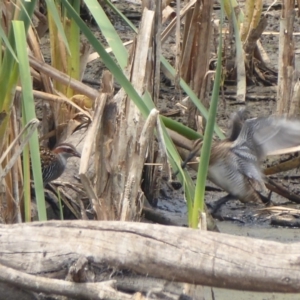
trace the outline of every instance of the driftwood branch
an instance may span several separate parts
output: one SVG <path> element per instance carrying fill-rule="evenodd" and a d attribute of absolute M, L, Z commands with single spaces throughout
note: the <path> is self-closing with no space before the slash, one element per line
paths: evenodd
<path fill-rule="evenodd" d="M 135 299 L 129 295 L 116 291 L 114 288 L 115 281 L 112 280 L 103 282 L 93 283 L 79 283 L 69 282 L 61 280 L 55 279 L 51 279 L 27 274 L 2 265 L 0 265 L 0 282 L 8 283 L 20 288 L 28 289 L 33 291 L 40 292 L 63 295 L 71 297 L 75 299 L 97 299 L 116 300 Z"/>
<path fill-rule="evenodd" d="M 233 289 L 269 292 L 278 292 L 293 293 L 300 292 L 300 257 L 299 253 L 300 243 L 286 244 L 224 234 L 150 224 L 119 222 L 72 221 L 67 222 L 51 221 L 53 222 L 9 225 L 0 225 L 0 240 L 1 246 L 0 263 L 10 268 L 35 275 L 41 274 L 54 277 L 55 273 L 66 276 L 68 272 L 67 267 L 84 255 L 91 264 L 105 264 L 122 269 L 130 269 L 136 272 L 169 280 Z M 1 280 L 5 279 L 5 269 L 1 273 Z"/>

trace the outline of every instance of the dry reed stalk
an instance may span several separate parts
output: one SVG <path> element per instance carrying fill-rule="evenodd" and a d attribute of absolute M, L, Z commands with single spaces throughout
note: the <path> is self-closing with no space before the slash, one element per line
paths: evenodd
<path fill-rule="evenodd" d="M 207 98 L 208 86 L 210 77 L 205 75 L 209 69 L 209 63 L 211 58 L 212 34 L 212 15 L 213 1 L 208 1 L 198 0 L 192 9 L 191 7 L 186 16 L 183 37 L 181 63 L 181 76 L 190 86 L 203 103 L 205 107 L 209 108 L 209 102 Z M 195 106 L 191 103 L 188 108 L 188 114 L 189 126 L 195 129 L 195 115 L 196 111 Z"/>
<path fill-rule="evenodd" d="M 278 70 L 278 88 L 277 97 L 276 114 L 290 113 L 291 106 L 291 102 L 293 97 L 293 91 L 295 83 L 295 73 L 294 75 L 295 67 L 294 40 L 293 39 L 293 27 L 295 15 L 295 2 L 291 0 L 284 0 L 282 10 L 280 21 L 279 49 Z"/>

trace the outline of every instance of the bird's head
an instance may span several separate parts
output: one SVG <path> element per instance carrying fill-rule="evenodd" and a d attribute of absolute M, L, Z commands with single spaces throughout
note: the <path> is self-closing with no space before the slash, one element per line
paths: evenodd
<path fill-rule="evenodd" d="M 73 145 L 66 143 L 62 143 L 58 145 L 51 151 L 54 153 L 58 155 L 60 155 L 66 159 L 70 158 L 71 157 L 81 157 L 81 155 L 76 149 Z"/>

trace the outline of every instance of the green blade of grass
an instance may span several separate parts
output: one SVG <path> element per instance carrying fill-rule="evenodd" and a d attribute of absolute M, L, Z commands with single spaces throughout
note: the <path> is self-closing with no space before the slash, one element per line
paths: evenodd
<path fill-rule="evenodd" d="M 85 3 L 89 9 L 100 29 L 104 36 L 105 36 L 106 40 L 112 49 L 118 63 L 123 70 L 126 67 L 128 62 L 128 55 L 127 50 L 123 44 L 119 36 L 102 8 L 99 4 L 97 0 L 85 0 Z"/>
<path fill-rule="evenodd" d="M 238 21 L 239 27 L 242 22 L 243 24 L 244 19 L 244 15 L 242 10 L 239 7 L 239 5 L 237 1 L 235 0 L 222 0 L 224 1 L 219 1 L 221 5 L 223 5 L 225 13 L 229 20 L 231 17 L 231 15 L 233 11 L 237 12 L 238 16 Z"/>
<path fill-rule="evenodd" d="M 0 126 L 0 135 L 2 138 L 0 141 L 0 151 L 3 147 L 3 143 L 4 143 L 7 131 L 9 118 L 13 102 L 16 83 L 18 79 L 18 67 L 15 58 L 16 57 L 15 50 L 15 44 L 14 33 L 11 27 L 6 42 L 6 47 L 3 55 L 1 60 L 0 79 L 0 89 L 1 93 L 0 102 L 0 112 L 5 112 L 8 117 L 4 119 Z M 20 6 L 16 14 L 17 18 L 24 22 L 25 30 L 27 30 L 31 21 L 31 17 L 33 13 L 36 2 L 36 0 L 33 0 L 29 2 L 27 1 L 23 3 L 19 2 Z M 12 53 L 9 49 L 13 49 Z M 25 51 L 26 47 L 22 50 Z M 10 46 L 8 49 L 8 44 Z"/>
<path fill-rule="evenodd" d="M 166 127 L 172 130 L 177 132 L 182 135 L 192 140 L 196 140 L 197 139 L 202 138 L 202 135 L 190 128 L 170 118 L 164 116 L 160 116 L 161 119 Z M 144 95 L 142 97 L 143 101 L 147 107 L 150 112 L 155 106 L 150 94 L 146 91 Z"/>
<path fill-rule="evenodd" d="M 23 50 L 27 48 L 26 36 L 24 24 L 22 21 L 13 21 L 12 25 L 15 37 L 16 52 L 18 57 L 19 63 L 19 70 L 22 87 L 22 93 L 24 117 L 24 123 L 27 123 L 31 120 L 36 118 L 35 113 L 35 108 L 32 90 L 32 83 L 30 73 L 30 69 L 27 52 Z M 30 147 L 30 153 L 32 165 L 32 171 L 34 180 L 37 205 L 39 220 L 43 221 L 47 220 L 44 193 L 43 183 L 41 171 L 41 167 L 39 147 L 39 143 L 37 131 L 35 131 L 30 139 L 29 143 Z"/>
<path fill-rule="evenodd" d="M 168 153 L 168 155 L 169 161 L 174 171 L 180 169 L 179 173 L 179 177 L 180 181 L 183 185 L 185 193 L 185 198 L 187 203 L 188 215 L 189 224 L 191 219 L 192 215 L 193 200 L 195 192 L 195 184 L 186 170 L 182 170 L 181 165 L 181 158 L 178 153 L 171 139 L 164 126 L 162 126 L 163 132 L 163 136 Z"/>
<path fill-rule="evenodd" d="M 71 53 L 67 39 L 67 38 L 64 31 L 63 26 L 61 22 L 59 14 L 55 5 L 55 1 L 49 0 L 45 0 L 45 1 L 47 5 L 48 13 L 50 13 L 54 21 L 58 31 L 62 39 L 67 50 L 69 55 L 71 55 Z"/>
<path fill-rule="evenodd" d="M 2 27 L 0 25 L 0 35 L 1 41 L 2 39 L 5 45 L 6 49 L 8 49 L 8 50 L 15 61 L 18 62 L 17 56 L 16 55 L 7 37 L 4 32 Z M 2 62 L 2 58 L 1 56 L 1 60 Z"/>
<path fill-rule="evenodd" d="M 208 171 L 210 156 L 212 141 L 217 109 L 218 103 L 221 78 L 222 56 L 222 34 L 220 34 L 219 37 L 218 55 L 217 64 L 216 74 L 213 89 L 211 102 L 209 112 L 208 120 L 205 131 L 203 144 L 198 171 L 194 202 L 193 212 L 192 217 L 192 227 L 197 228 L 199 223 L 200 213 L 204 211 L 204 199 L 206 180 Z M 223 17 L 223 5 L 221 1 L 221 8 L 220 27 L 219 32 L 222 33 Z"/>
<path fill-rule="evenodd" d="M 79 28 L 76 23 L 71 17 L 70 19 L 68 14 L 67 13 L 67 18 L 65 18 L 65 22 L 64 26 L 68 39 L 69 47 L 70 45 L 71 56 L 67 56 L 67 71 L 69 76 L 78 80 L 80 80 L 80 32 Z M 79 15 L 80 12 L 80 0 L 73 0 L 72 2 L 72 6 Z M 69 99 L 70 98 L 74 95 L 74 90 L 68 86 L 67 89 L 66 95 Z"/>
<path fill-rule="evenodd" d="M 170 129 L 188 138 L 188 139 L 195 140 L 203 137 L 202 135 L 190 128 L 170 118 L 163 116 L 161 116 L 162 121 L 163 121 L 165 126 Z"/>
<path fill-rule="evenodd" d="M 105 1 L 109 7 L 119 15 L 127 24 L 136 34 L 138 32 L 137 29 L 131 21 L 111 2 L 112 1 L 106 0 Z"/>
<path fill-rule="evenodd" d="M 190 176 L 186 171 L 181 169 L 181 159 L 174 144 L 167 131 L 163 122 L 164 117 L 160 116 L 161 124 L 163 135 L 164 143 L 166 146 L 168 159 L 174 171 L 179 169 L 179 179 L 183 186 L 185 190 L 185 196 L 187 204 L 188 212 L 188 220 L 191 220 L 192 212 L 192 206 L 195 188 L 195 186 Z M 155 107 L 152 99 L 150 94 L 147 90 L 143 96 L 143 99 L 150 111 Z M 179 123 L 174 121 L 178 125 Z"/>

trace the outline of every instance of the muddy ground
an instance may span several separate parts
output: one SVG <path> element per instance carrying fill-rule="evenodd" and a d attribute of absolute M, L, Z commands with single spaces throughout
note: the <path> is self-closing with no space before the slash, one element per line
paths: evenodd
<path fill-rule="evenodd" d="M 238 201 L 233 201 L 223 206 L 220 211 L 220 217 L 226 221 L 216 221 L 221 232 L 289 243 L 293 242 L 300 241 L 300 230 L 297 228 L 291 228 L 275 227 L 270 225 L 270 215 L 262 215 L 258 214 L 258 208 L 262 208 L 264 205 L 244 204 Z M 187 224 L 187 213 L 182 190 L 173 190 L 167 184 L 163 184 L 161 196 L 158 202 L 157 209 L 171 219 L 185 227 Z M 276 92 L 276 87 L 252 86 L 248 88 L 248 97 L 246 103 L 253 117 L 262 115 L 267 116 L 271 114 L 275 106 Z M 277 70 L 278 52 L 278 40 L 280 9 L 280 5 L 277 5 L 268 11 L 268 21 L 267 34 L 263 34 L 261 41 L 270 59 L 270 67 Z M 214 299 L 218 300 L 235 299 L 243 300 L 250 299 L 260 300 L 273 299 L 299 299 L 299 295 L 292 295 L 261 293 L 240 292 L 220 289 L 213 289 Z M 226 130 L 229 116 L 243 105 L 237 105 L 230 95 L 229 91 L 235 91 L 235 86 L 228 86 L 226 92 L 226 109 L 221 100 L 218 111 L 218 123 L 222 129 Z M 176 103 L 180 101 L 180 94 L 173 85 L 162 84 L 160 104 L 160 108 L 166 110 L 174 108 Z M 122 11 L 137 27 L 141 16 L 141 6 L 121 1 L 115 5 Z M 275 179 L 281 183 L 290 190 L 298 194 L 300 193 L 298 179 L 291 179 L 290 175 L 299 175 L 297 170 L 292 171 L 287 174 L 277 174 Z M 123 42 L 131 40 L 134 36 L 131 30 L 119 19 L 111 12 L 111 16 Z M 99 62 L 94 62 L 89 64 L 87 71 L 84 78 L 98 81 L 104 68 L 103 64 Z M 174 37 L 170 37 L 163 47 L 169 50 L 163 52 L 169 60 L 174 59 L 174 54 L 171 50 L 175 47 Z M 206 193 L 206 200 L 208 203 L 217 200 L 226 194 L 220 190 Z M 272 200 L 277 204 L 285 204 L 287 200 L 273 193 Z M 205 288 L 205 299 L 208 300 L 212 299 L 212 293 L 210 288 Z M 295 24 L 295 32 L 300 32 L 300 19 L 296 17 Z M 295 37 L 295 50 L 300 44 L 300 35 Z M 296 50 L 295 58 L 296 66 L 300 64 L 299 54 Z M 100 31 L 96 31 L 96 35 L 103 41 Z M 288 206 L 296 208 L 300 208 L 300 206 L 290 203 Z M 45 39 L 44 48 L 49 48 Z M 196 173 L 190 169 L 193 176 L 196 177 Z M 272 161 L 266 161 L 266 164 L 275 163 Z M 207 186 L 214 186 L 212 183 L 208 182 Z M 178 118 L 184 121 L 184 115 Z M 257 95 L 264 96 L 258 100 Z M 215 15 L 219 12 L 216 10 Z"/>

